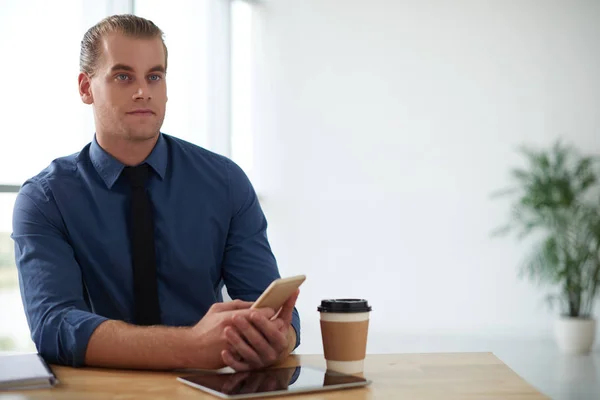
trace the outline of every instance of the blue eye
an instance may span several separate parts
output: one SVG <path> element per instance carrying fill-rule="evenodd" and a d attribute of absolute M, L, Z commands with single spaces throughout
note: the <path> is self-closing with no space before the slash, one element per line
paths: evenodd
<path fill-rule="evenodd" d="M 163 78 L 159 75 L 155 74 L 154 75 L 150 75 L 149 78 L 152 81 L 158 81 L 162 79 Z"/>
<path fill-rule="evenodd" d="M 130 77 L 126 74 L 119 74 L 116 76 L 117 80 L 124 81 L 128 80 L 129 78 Z"/>

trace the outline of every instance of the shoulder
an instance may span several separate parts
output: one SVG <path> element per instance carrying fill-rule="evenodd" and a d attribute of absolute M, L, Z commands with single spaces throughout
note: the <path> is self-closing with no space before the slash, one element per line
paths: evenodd
<path fill-rule="evenodd" d="M 232 162 L 229 158 L 209 150 L 205 148 L 174 136 L 169 135 L 162 133 L 163 136 L 173 154 L 177 156 L 183 156 L 215 164 L 215 165 L 225 167 Z"/>
<path fill-rule="evenodd" d="M 171 158 L 179 165 L 179 169 L 185 169 L 185 175 L 192 179 L 207 184 L 214 193 L 220 193 L 227 198 L 232 206 L 233 210 L 239 209 L 241 205 L 251 201 L 255 194 L 254 189 L 248 176 L 240 166 L 229 158 L 199 146 L 175 137 L 163 134 L 169 148 Z"/>
<path fill-rule="evenodd" d="M 179 138 L 165 134 L 163 135 L 168 145 L 172 156 L 179 161 L 189 163 L 193 167 L 197 167 L 203 174 L 210 173 L 228 180 L 231 183 L 236 183 L 240 180 L 247 180 L 247 176 L 239 165 L 229 158 L 225 156 Z"/>
<path fill-rule="evenodd" d="M 34 176 L 27 179 L 22 185 L 17 196 L 15 208 L 22 207 L 36 207 L 41 211 L 45 208 L 51 207 L 54 200 L 53 191 L 55 187 L 69 187 L 69 181 L 76 179 L 78 165 L 88 145 L 83 151 L 55 159 L 46 167 Z"/>

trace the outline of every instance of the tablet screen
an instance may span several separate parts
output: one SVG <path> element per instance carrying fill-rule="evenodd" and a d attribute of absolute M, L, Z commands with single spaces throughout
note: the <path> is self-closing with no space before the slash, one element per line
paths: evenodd
<path fill-rule="evenodd" d="M 178 378 L 181 382 L 224 398 L 242 398 L 290 393 L 324 390 L 328 390 L 347 387 L 363 386 L 371 382 L 363 378 L 320 369 L 311 367 L 289 367 L 243 372 L 216 374 L 200 374 L 182 377 Z"/>

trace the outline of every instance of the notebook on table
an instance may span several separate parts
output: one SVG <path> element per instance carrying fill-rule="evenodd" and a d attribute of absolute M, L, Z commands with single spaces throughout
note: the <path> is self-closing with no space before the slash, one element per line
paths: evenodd
<path fill-rule="evenodd" d="M 56 377 L 41 356 L 35 353 L 26 353 L 28 354 L 0 355 L 0 391 L 31 389 L 40 389 L 53 387 L 58 382 Z"/>

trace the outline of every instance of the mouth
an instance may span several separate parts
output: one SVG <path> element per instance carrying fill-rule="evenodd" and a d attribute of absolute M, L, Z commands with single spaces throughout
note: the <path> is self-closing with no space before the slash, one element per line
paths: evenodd
<path fill-rule="evenodd" d="M 151 116 L 156 114 L 151 110 L 147 109 L 146 109 L 139 109 L 127 113 L 127 115 L 142 116 Z"/>

